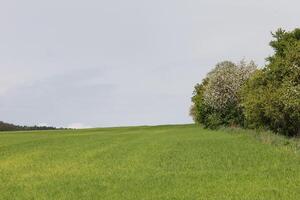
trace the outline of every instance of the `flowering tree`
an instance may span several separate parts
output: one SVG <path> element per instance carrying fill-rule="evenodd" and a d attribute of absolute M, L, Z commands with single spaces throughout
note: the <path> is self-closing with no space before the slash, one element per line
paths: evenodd
<path fill-rule="evenodd" d="M 207 127 L 214 128 L 220 125 L 243 125 L 243 121 L 244 119 L 242 110 L 240 104 L 240 97 L 239 93 L 242 86 L 245 82 L 256 69 L 257 68 L 253 61 L 248 63 L 243 60 L 240 63 L 236 64 L 232 62 L 228 61 L 221 62 L 217 64 L 215 68 L 209 73 L 202 83 L 195 86 L 194 95 L 192 98 L 193 103 L 191 107 L 190 114 L 193 118 L 195 122 L 203 124 Z"/>
<path fill-rule="evenodd" d="M 217 64 L 215 68 L 207 76 L 209 80 L 204 93 L 204 100 L 205 104 L 209 105 L 215 109 L 220 110 L 239 104 L 239 92 L 242 86 L 245 82 L 256 69 L 257 68 L 254 62 L 252 60 L 249 64 L 243 60 L 239 64 L 235 64 L 229 61 L 225 61 Z"/>

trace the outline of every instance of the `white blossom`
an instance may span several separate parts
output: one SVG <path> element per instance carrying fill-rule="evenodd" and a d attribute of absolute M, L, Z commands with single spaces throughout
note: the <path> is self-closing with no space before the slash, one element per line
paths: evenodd
<path fill-rule="evenodd" d="M 238 104 L 239 99 L 238 97 L 238 93 L 241 87 L 244 83 L 256 69 L 257 67 L 253 61 L 248 63 L 243 60 L 240 63 L 236 64 L 229 61 L 225 61 L 217 64 L 215 68 L 208 75 L 208 83 L 205 90 L 204 95 L 204 100 L 205 104 L 209 105 L 214 108 L 219 110 L 224 108 L 230 105 L 234 105 Z"/>

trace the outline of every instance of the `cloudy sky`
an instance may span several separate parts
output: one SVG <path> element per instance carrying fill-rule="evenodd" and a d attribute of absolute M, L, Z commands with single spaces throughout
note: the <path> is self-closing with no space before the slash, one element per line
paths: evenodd
<path fill-rule="evenodd" d="M 273 52 L 267 45 L 271 38 L 270 32 L 280 27 L 290 30 L 300 25 L 299 0 L 142 0 L 0 0 L 0 120 L 23 125 L 45 124 L 54 126 L 75 127 L 90 127 L 187 123 L 191 122 L 188 112 L 193 88 L 218 61 L 226 60 L 238 61 L 243 58 L 252 59 L 261 66 L 265 63 L 264 58 Z"/>

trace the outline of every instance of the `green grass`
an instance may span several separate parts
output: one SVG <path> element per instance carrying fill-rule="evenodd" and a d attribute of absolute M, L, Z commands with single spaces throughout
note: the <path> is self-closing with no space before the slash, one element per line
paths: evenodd
<path fill-rule="evenodd" d="M 228 130 L 211 131 L 203 129 L 194 125 L 179 125 L 175 126 L 137 127 L 75 130 L 28 132 L 8 132 L 0 133 L 0 199 L 41 199 L 82 199 L 145 200 L 169 199 L 188 200 L 200 199 L 207 200 L 256 200 L 261 199 L 296 200 L 300 199 L 300 156 L 291 149 L 263 143 L 248 134 L 236 133 L 228 134 Z"/>

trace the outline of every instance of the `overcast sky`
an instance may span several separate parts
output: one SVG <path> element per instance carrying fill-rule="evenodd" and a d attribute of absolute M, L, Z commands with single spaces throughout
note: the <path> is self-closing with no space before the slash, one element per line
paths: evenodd
<path fill-rule="evenodd" d="M 243 58 L 252 59 L 262 67 L 265 58 L 273 52 L 267 44 L 271 39 L 270 32 L 280 27 L 290 30 L 300 26 L 300 0 L 138 0 L 0 0 L 0 120 L 23 125 L 45 124 L 54 126 L 75 127 L 90 127 L 187 123 L 192 123 L 188 113 L 193 86 L 200 81 L 215 64 L 223 60 L 231 60 L 235 62 Z"/>

